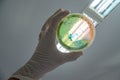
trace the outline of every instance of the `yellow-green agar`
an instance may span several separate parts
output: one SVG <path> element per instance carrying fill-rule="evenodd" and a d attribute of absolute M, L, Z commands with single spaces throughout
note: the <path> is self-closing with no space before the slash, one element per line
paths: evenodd
<path fill-rule="evenodd" d="M 82 50 L 88 46 L 93 40 L 95 35 L 95 30 L 93 25 L 90 20 L 81 14 L 77 13 L 73 13 L 71 14 L 70 14 L 61 20 L 59 24 L 58 23 L 57 36 L 58 42 L 65 48 L 70 51 L 78 51 Z"/>

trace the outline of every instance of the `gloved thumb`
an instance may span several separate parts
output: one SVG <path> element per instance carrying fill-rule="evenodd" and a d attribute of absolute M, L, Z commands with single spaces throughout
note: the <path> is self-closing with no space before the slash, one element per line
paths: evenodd
<path fill-rule="evenodd" d="M 65 63 L 66 62 L 73 61 L 77 59 L 84 54 L 83 53 L 82 51 L 80 52 L 76 52 L 66 53 L 62 53 L 62 54 L 64 58 Z"/>

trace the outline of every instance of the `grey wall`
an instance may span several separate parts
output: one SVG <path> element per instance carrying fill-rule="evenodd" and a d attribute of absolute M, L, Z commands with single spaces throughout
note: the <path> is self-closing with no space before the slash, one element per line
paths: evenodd
<path fill-rule="evenodd" d="M 40 30 L 42 26 L 49 16 L 51 16 L 57 9 L 62 8 L 71 10 L 71 12 L 79 12 L 83 10 L 86 5 L 91 1 L 89 0 L 58 0 L 8 0 L 0 0 L 0 80 L 3 80 L 8 77 L 15 71 L 25 63 L 32 55 L 34 51 L 37 44 L 37 41 Z M 90 47 L 84 51 L 84 55 L 76 61 L 67 63 L 63 65 L 51 72 L 47 74 L 43 78 L 43 80 L 120 80 L 120 28 L 120 4 L 97 28 L 96 31 L 96 37 L 94 42 L 91 47 Z"/>

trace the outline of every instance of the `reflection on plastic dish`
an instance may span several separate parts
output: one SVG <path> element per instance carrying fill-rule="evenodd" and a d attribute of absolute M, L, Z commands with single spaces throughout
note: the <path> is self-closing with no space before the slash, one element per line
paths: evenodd
<path fill-rule="evenodd" d="M 66 49 L 70 51 L 79 51 L 85 49 L 87 47 L 93 42 L 95 34 L 95 30 L 93 25 L 89 19 L 81 14 L 77 13 L 74 13 L 70 14 L 61 20 L 59 24 L 58 23 L 57 36 L 58 43 L 64 47 Z"/>

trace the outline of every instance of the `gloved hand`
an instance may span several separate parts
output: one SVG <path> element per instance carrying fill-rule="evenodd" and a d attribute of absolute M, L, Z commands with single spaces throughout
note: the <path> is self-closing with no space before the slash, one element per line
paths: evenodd
<path fill-rule="evenodd" d="M 29 61 L 21 68 L 16 72 L 12 75 L 14 76 L 17 75 L 22 76 L 28 78 L 30 78 L 34 80 L 38 80 L 40 78 L 45 74 L 50 71 L 63 64 L 66 62 L 73 61 L 75 60 L 82 55 L 82 52 L 76 52 L 66 53 L 62 53 L 57 50 L 55 42 L 56 38 L 56 32 L 57 26 L 59 22 L 61 19 L 69 14 L 69 11 L 67 10 L 60 9 L 52 15 L 46 22 L 43 26 L 41 30 L 41 32 L 39 36 L 39 42 L 33 55 Z"/>

